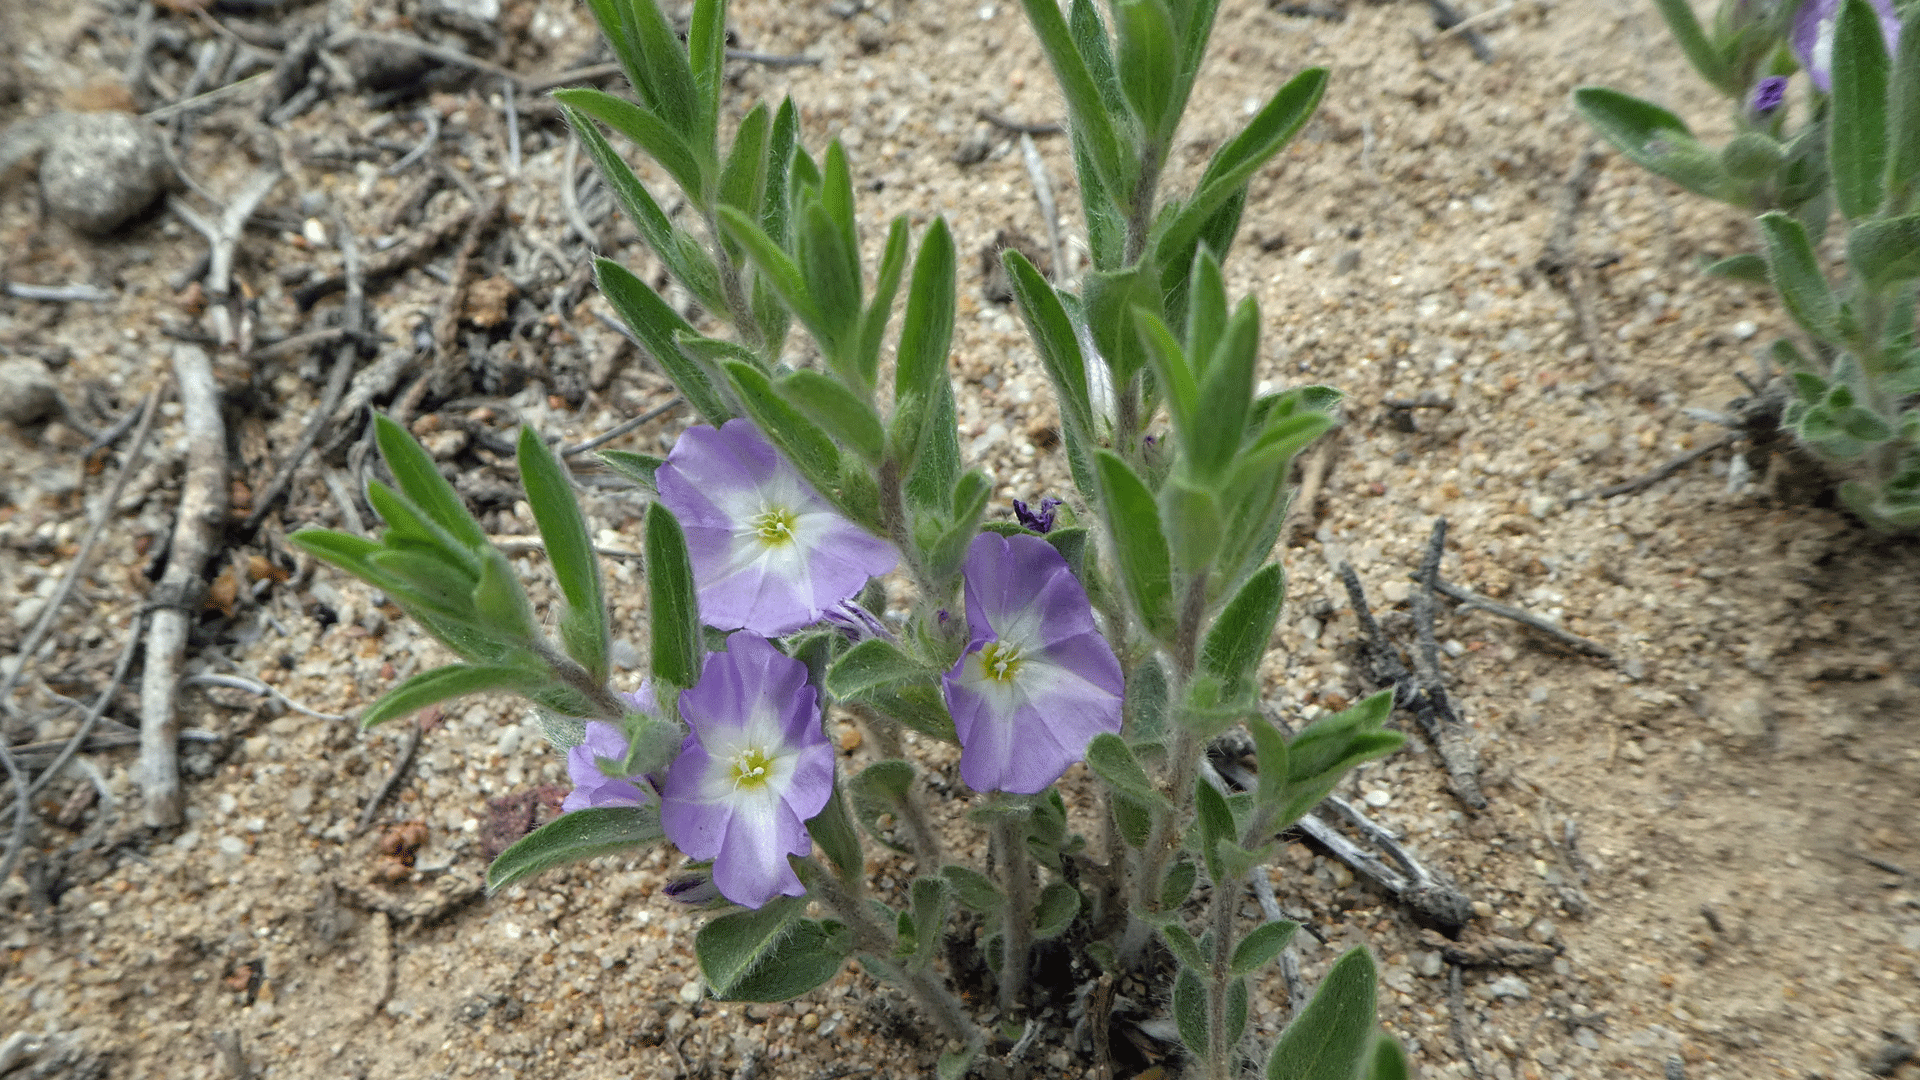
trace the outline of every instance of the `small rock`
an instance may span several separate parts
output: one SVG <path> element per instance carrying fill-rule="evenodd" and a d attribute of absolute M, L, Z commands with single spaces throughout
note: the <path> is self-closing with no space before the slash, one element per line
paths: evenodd
<path fill-rule="evenodd" d="M 678 996 L 681 1002 L 688 1005 L 697 1004 L 705 994 L 701 979 L 693 978 L 684 983 L 678 992 Z"/>
<path fill-rule="evenodd" d="M 1364 800 L 1367 805 L 1377 808 L 1386 807 L 1392 800 L 1391 794 L 1384 790 L 1377 789 L 1366 792 Z"/>
<path fill-rule="evenodd" d="M 26 359 L 14 359 L 0 363 L 0 419 L 19 426 L 32 425 L 55 414 L 59 408 L 58 391 L 44 366 L 37 361 Z"/>
<path fill-rule="evenodd" d="M 1501 978 L 1492 983 L 1489 988 L 1492 995 L 1498 998 L 1512 998 L 1527 1000 L 1531 998 L 1531 993 L 1524 981 L 1516 976 L 1510 975 Z"/>
<path fill-rule="evenodd" d="M 432 16 L 449 17 L 458 20 L 469 20 L 483 24 L 492 24 L 499 19 L 501 11 L 500 0 L 427 0 L 422 5 L 423 12 Z"/>
<path fill-rule="evenodd" d="M 1737 340 L 1744 341 L 1749 340 L 1757 334 L 1758 328 L 1754 322 L 1749 320 L 1741 320 L 1733 325 L 1731 329 L 1734 336 Z"/>
<path fill-rule="evenodd" d="M 1397 605 L 1406 602 L 1410 596 L 1410 585 L 1407 581 L 1391 580 L 1382 585 L 1381 594 L 1384 600 L 1389 604 Z"/>
<path fill-rule="evenodd" d="M 173 176 L 162 139 L 151 124 L 127 113 L 68 113 L 50 130 L 39 174 L 42 197 L 52 214 L 78 231 L 96 235 L 108 234 L 148 209 L 164 194 Z"/>

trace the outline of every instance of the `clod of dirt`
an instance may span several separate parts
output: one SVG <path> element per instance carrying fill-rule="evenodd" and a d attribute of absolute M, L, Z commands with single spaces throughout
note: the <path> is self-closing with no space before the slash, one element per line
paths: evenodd
<path fill-rule="evenodd" d="M 44 366 L 34 360 L 12 359 L 0 363 L 0 419 L 18 426 L 30 426 L 59 412 L 59 394 Z"/>
<path fill-rule="evenodd" d="M 43 201 L 54 216 L 76 230 L 93 235 L 107 234 L 149 209 L 168 187 L 173 173 L 160 135 L 149 123 L 125 113 L 54 113 L 9 132 L 5 138 L 26 140 L 22 145 L 42 152 L 39 177 Z"/>

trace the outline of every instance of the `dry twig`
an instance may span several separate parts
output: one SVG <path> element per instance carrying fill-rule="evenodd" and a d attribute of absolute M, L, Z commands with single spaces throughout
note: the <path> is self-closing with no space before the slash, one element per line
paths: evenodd
<path fill-rule="evenodd" d="M 1452 710 L 1441 674 L 1433 624 L 1434 614 L 1433 593 L 1437 584 L 1447 525 L 1444 516 L 1435 521 L 1418 579 L 1421 586 L 1413 592 L 1412 605 L 1417 641 L 1412 653 L 1416 677 L 1416 714 L 1447 770 L 1450 788 L 1461 801 L 1472 809 L 1483 809 L 1488 803 L 1479 786 L 1479 759 L 1466 726 Z"/>
<path fill-rule="evenodd" d="M 354 830 L 355 836 L 364 833 L 371 825 L 381 806 L 396 792 L 412 764 L 421 743 L 424 729 L 416 718 L 410 725 L 409 733 L 393 768 L 380 786 L 369 799 L 360 816 Z"/>
<path fill-rule="evenodd" d="M 1612 651 L 1591 640 L 1572 633 L 1552 622 L 1517 608 L 1494 601 L 1462 586 L 1435 578 L 1433 585 L 1434 590 L 1461 603 L 1461 609 L 1479 608 L 1538 630 L 1577 652 L 1614 662 L 1616 658 Z"/>
<path fill-rule="evenodd" d="M 206 588 L 204 570 L 216 553 L 228 510 L 229 484 L 224 423 L 209 356 L 197 346 L 181 344 L 173 348 L 173 363 L 188 441 L 187 465 L 166 571 L 153 592 L 153 608 L 141 693 L 142 731 L 139 772 L 145 798 L 145 822 L 150 826 L 174 826 L 183 820 L 184 798 L 180 785 L 177 745 L 180 724 L 172 700 L 192 621 L 197 614 Z"/>
<path fill-rule="evenodd" d="M 0 707 L 13 714 L 12 691 L 26 671 L 28 664 L 50 630 L 58 612 L 82 575 L 106 523 L 113 514 L 128 480 L 137 467 L 163 392 L 156 390 L 149 394 L 139 413 L 138 428 L 121 468 L 108 490 L 64 576 L 17 654 L 18 661 L 14 669 L 0 686 Z"/>

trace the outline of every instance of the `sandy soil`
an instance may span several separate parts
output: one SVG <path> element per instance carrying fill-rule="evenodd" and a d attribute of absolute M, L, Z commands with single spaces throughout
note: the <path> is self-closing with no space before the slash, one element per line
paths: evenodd
<path fill-rule="evenodd" d="M 1384 969 L 1382 1018 L 1430 1078 L 1920 1076 L 1895 1050 L 1920 1039 L 1920 544 L 1880 537 L 1767 481 L 1773 463 L 1755 452 L 1750 483 L 1730 491 L 1726 448 L 1631 497 L 1571 502 L 1720 436 L 1682 407 L 1722 408 L 1785 320 L 1755 291 L 1698 275 L 1699 262 L 1743 249 L 1748 224 L 1607 157 L 1573 233 L 1594 331 L 1536 266 L 1586 133 L 1566 104 L 1572 86 L 1597 81 L 1669 101 L 1711 134 L 1725 127 L 1644 3 L 1520 0 L 1478 24 L 1496 58 L 1483 64 L 1414 2 L 1332 5 L 1337 21 L 1228 0 L 1170 181 L 1176 191 L 1264 94 L 1307 64 L 1332 68 L 1327 103 L 1300 139 L 1255 182 L 1229 285 L 1263 304 L 1265 380 L 1331 383 L 1350 394 L 1317 501 L 1285 550 L 1292 601 L 1266 669 L 1274 710 L 1298 720 L 1364 694 L 1354 616 L 1332 567 L 1354 564 L 1391 632 L 1406 638 L 1408 583 L 1435 515 L 1449 518 L 1448 578 L 1561 622 L 1613 651 L 1614 662 L 1574 655 L 1487 613 L 1441 614 L 1447 677 L 1481 754 L 1487 809 L 1463 807 L 1421 741 L 1348 785 L 1475 901 L 1462 946 L 1444 942 L 1320 850 L 1292 843 L 1272 871 L 1280 901 L 1327 940 L 1302 939 L 1309 981 L 1350 941 L 1370 944 Z M 51 1037 L 31 1075 L 158 1077 L 826 1077 L 929 1075 L 939 1047 L 904 1003 L 856 970 L 789 1005 L 744 1007 L 704 1000 L 689 946 L 701 918 L 659 894 L 677 859 L 599 860 L 484 899 L 478 885 L 490 843 L 548 802 L 565 769 L 510 701 L 461 702 L 434 720 L 397 796 L 363 834 L 355 823 L 410 736 L 400 724 L 370 735 L 227 688 L 182 690 L 186 726 L 219 738 L 187 744 L 188 826 L 156 834 L 142 828 L 132 749 L 100 749 L 41 796 L 22 873 L 0 885 L 0 1033 Z M 455 80 L 395 107 L 337 92 L 275 131 L 259 122 L 248 91 L 173 133 L 185 172 L 222 200 L 261 162 L 287 169 L 239 251 L 259 341 L 329 325 L 339 300 L 303 312 L 293 293 L 337 267 L 335 211 L 369 249 L 468 212 L 468 194 L 505 193 L 509 225 L 478 243 L 458 329 L 478 358 L 421 398 L 418 425 L 499 534 L 533 531 L 497 461 L 517 422 L 577 441 L 668 399 L 668 384 L 597 318 L 561 197 L 567 136 L 541 101 L 519 97 L 519 175 L 512 176 L 499 79 Z M 841 137 L 853 160 L 870 247 L 891 215 L 947 215 L 966 254 L 1006 231 L 1047 237 L 1018 144 L 975 114 L 1057 121 L 1062 109 L 1015 3 L 781 4 L 736 4 L 740 47 L 820 58 L 813 68 L 734 64 L 729 114 L 791 91 L 803 108 L 807 146 Z M 94 424 L 122 414 L 167 379 L 169 351 L 207 324 L 186 282 L 205 243 L 164 213 L 96 242 L 45 219 L 30 176 L 0 187 L 0 277 L 39 284 L 94 283 L 113 298 L 69 305 L 0 298 L 0 353 L 33 359 Z M 256 676 L 312 711 L 349 715 L 436 651 L 347 578 L 290 553 L 284 532 L 345 521 L 323 481 L 339 456 L 304 469 L 286 510 L 234 556 L 252 579 L 230 606 L 201 616 L 188 670 Z M 77 720 L 51 694 L 97 695 L 152 584 L 141 572 L 171 529 L 185 450 L 177 403 L 169 402 L 80 587 L 35 657 L 5 734 L 12 744 L 65 738 Z M 57 421 L 0 431 L 0 650 L 18 652 L 122 459 L 82 462 L 86 439 Z M 987 299 L 969 261 L 956 352 L 965 451 L 1000 483 L 996 506 L 1067 488 L 1042 375 L 1012 311 Z M 79 103 L 123 104 L 135 9 L 103 2 L 0 10 L 0 123 Z M 239 498 L 263 489 L 319 401 L 330 350 L 247 361 L 218 352 Z M 583 8 L 557 0 L 505 0 L 499 20 L 446 39 L 521 72 L 560 72 L 594 60 Z M 459 229 L 431 258 L 370 288 L 373 325 L 403 356 L 442 319 Z M 325 5 L 301 4 L 270 20 L 186 15 L 160 3 L 146 68 L 177 92 L 202 45 L 321 19 Z M 1094 1076 L 1072 1012 L 1077 969 L 1055 952 L 1042 965 L 1062 988 L 1021 1066 L 1030 1077 Z M 1112 1035 L 1120 1077 L 1177 1069 L 1154 986 L 1124 985 Z M 334 0 L 334 26 L 447 33 L 423 1 Z M 606 485 L 588 503 L 608 548 L 635 548 L 636 496 Z M 425 133 L 420 109 L 435 109 L 449 180 L 418 204 L 428 162 L 385 173 Z M 653 259 L 590 187 L 581 208 L 618 257 L 651 274 Z M 608 566 L 620 634 L 642 642 L 633 565 Z M 1256 996 L 1250 1040 L 1264 1047 L 1289 1015 L 1277 976 Z M 1072 234 L 1074 195 L 1063 139 L 1037 139 Z M 674 412 L 614 444 L 657 452 L 686 420 Z M 1454 966 L 1448 955 L 1496 956 L 1524 942 L 1534 966 Z M 923 760 L 963 807 L 951 752 L 922 746 Z M 914 868 L 874 849 L 881 890 L 902 890 Z M 1453 404 L 1408 415 L 1382 403 L 1426 394 Z M 122 688 L 107 715 L 137 725 L 135 692 Z M 132 91 L 140 108 L 171 100 L 144 78 Z M 425 835 L 409 867 L 389 853 Z"/>

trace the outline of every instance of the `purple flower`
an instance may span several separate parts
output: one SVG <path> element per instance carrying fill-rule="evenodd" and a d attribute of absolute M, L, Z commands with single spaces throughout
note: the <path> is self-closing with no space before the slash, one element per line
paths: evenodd
<path fill-rule="evenodd" d="M 1120 731 L 1123 678 L 1115 654 L 1096 629 L 1088 596 L 1054 547 L 1034 536 L 982 534 L 971 544 L 963 570 L 970 640 L 967 651 L 942 681 L 962 750 L 960 769 L 963 780 L 974 790 L 1031 794 L 1041 792 L 1083 755 L 1095 734 Z"/>
<path fill-rule="evenodd" d="M 621 769 L 629 750 L 628 740 L 617 725 L 602 721 L 590 721 L 586 724 L 585 741 L 567 752 L 567 768 L 575 787 L 562 803 L 562 812 L 570 812 L 592 807 L 641 806 L 649 799 L 648 790 L 635 783 L 636 778 L 625 776 Z M 643 694 L 651 701 L 651 688 L 644 686 L 635 698 Z"/>
<path fill-rule="evenodd" d="M 816 622 L 841 602 L 855 596 L 871 578 L 891 571 L 898 561 L 892 547 L 846 520 L 794 470 L 748 420 L 735 418 L 719 428 L 693 427 L 683 433 L 656 475 L 660 501 L 676 516 L 686 533 L 702 617 L 707 624 L 724 629 L 746 629 L 771 638 Z"/>
<path fill-rule="evenodd" d="M 1048 496 L 1041 499 L 1037 511 L 1033 510 L 1022 500 L 1013 500 L 1013 507 L 1016 518 L 1022 526 L 1032 531 L 1044 534 L 1050 532 L 1055 523 L 1055 510 L 1063 501 L 1057 498 Z"/>
<path fill-rule="evenodd" d="M 1788 80 L 1785 76 L 1770 76 L 1760 80 L 1754 88 L 1748 102 L 1749 114 L 1757 120 L 1764 120 L 1771 116 L 1784 103 Z"/>
<path fill-rule="evenodd" d="M 817 696 L 803 664 L 780 653 L 764 638 L 744 630 L 729 637 L 727 652 L 708 655 L 697 685 L 681 693 L 680 710 L 693 729 L 667 773 L 662 790 L 662 828 L 669 839 L 689 858 L 713 861 L 712 878 L 720 893 L 735 904 L 757 909 L 777 895 L 799 896 L 806 892 L 786 857 L 809 854 L 813 844 L 804 824 L 824 808 L 833 788 L 834 754 L 821 725 Z"/>
<path fill-rule="evenodd" d="M 1791 47 L 1816 86 L 1823 92 L 1832 92 L 1832 67 L 1835 27 L 1842 0 L 1805 0 L 1795 14 L 1790 37 Z M 1890 0 L 1869 0 L 1877 14 L 1889 54 L 1897 51 L 1902 26 Z"/>

